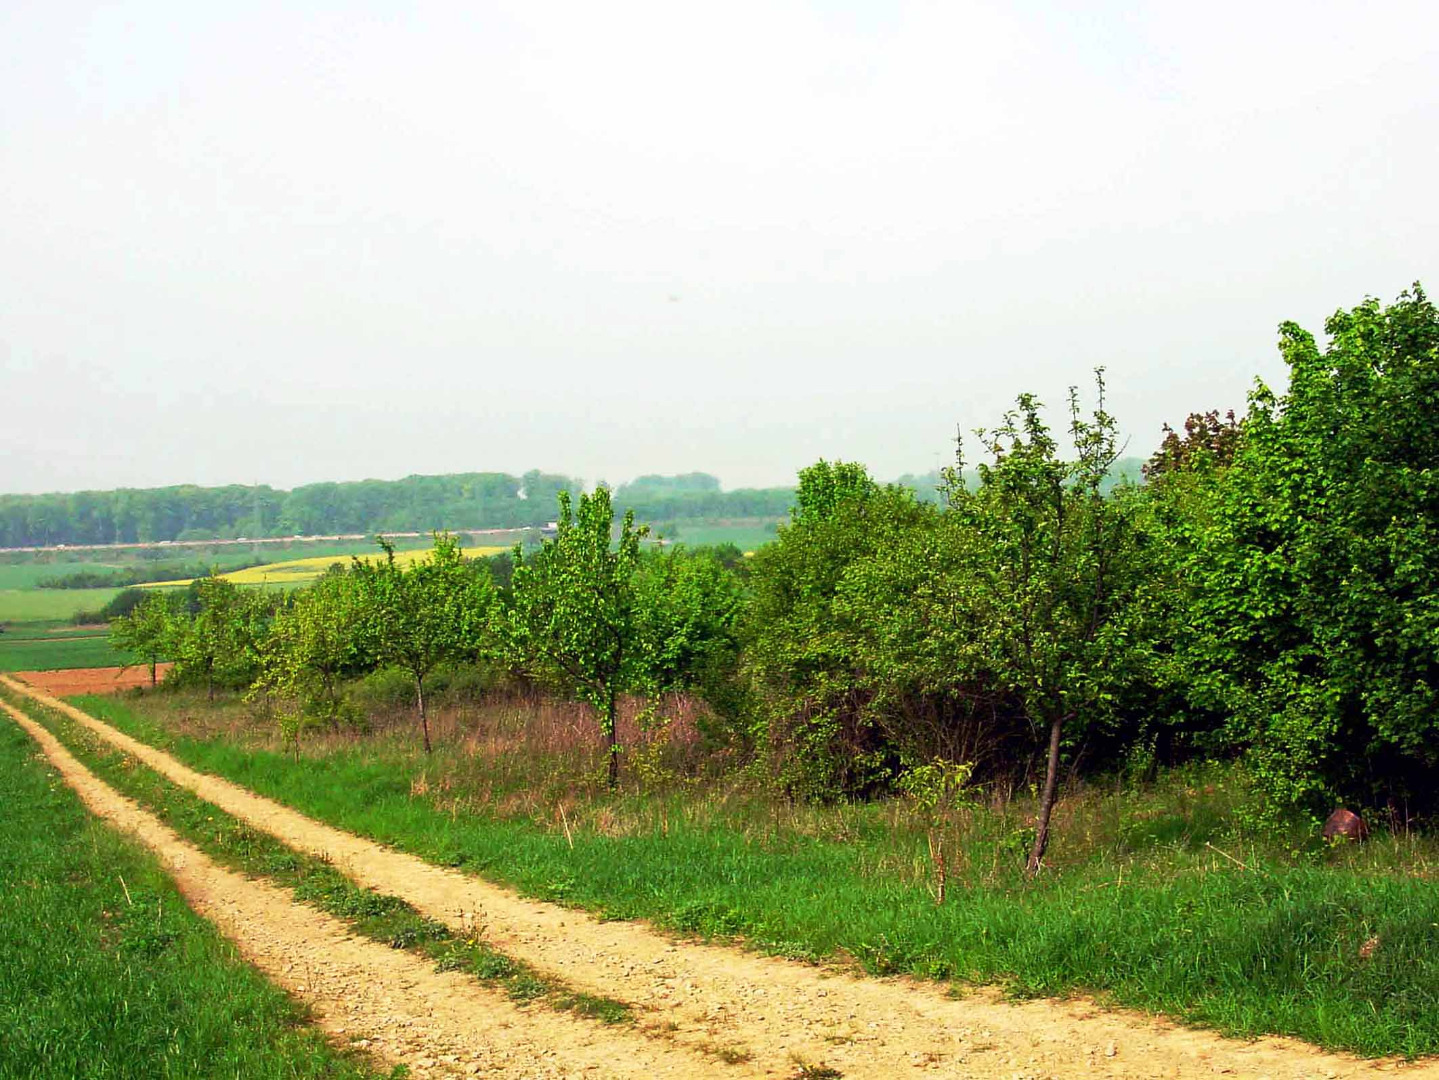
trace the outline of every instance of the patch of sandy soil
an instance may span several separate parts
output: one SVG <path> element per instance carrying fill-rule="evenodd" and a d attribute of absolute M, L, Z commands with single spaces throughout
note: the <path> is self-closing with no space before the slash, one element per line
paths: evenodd
<path fill-rule="evenodd" d="M 454 926 L 480 925 L 494 945 L 584 990 L 619 998 L 644 1010 L 648 1030 L 685 1046 L 730 1048 L 770 1075 L 794 1075 L 797 1060 L 836 1069 L 846 1078 L 936 1075 L 989 1080 L 1023 1078 L 1211 1078 L 1217 1075 L 1284 1080 L 1369 1077 L 1388 1073 L 1439 1079 L 1439 1062 L 1363 1061 L 1287 1039 L 1233 1040 L 1133 1012 L 1106 1011 L 1083 999 L 1013 1003 L 986 989 L 951 998 L 942 987 L 901 979 L 869 979 L 716 946 L 679 942 L 641 923 L 600 922 L 583 913 L 533 901 L 459 871 L 439 867 L 325 825 L 219 778 L 202 774 L 63 703 L 29 690 L 32 697 L 67 714 L 185 788 L 297 849 L 327 855 L 357 883 L 403 897 L 426 914 Z M 712 1059 L 705 1074 L 727 1076 L 729 1068 Z"/>
<path fill-rule="evenodd" d="M 193 910 L 214 923 L 267 977 L 310 1005 L 320 1026 L 335 1044 L 359 1047 L 389 1065 L 405 1063 L 416 1077 L 481 1075 L 510 1078 L 690 1078 L 704 1065 L 691 1054 L 623 1028 L 609 1028 L 533 1006 L 523 1009 L 460 972 L 436 973 L 433 963 L 351 934 L 341 921 L 293 900 L 287 892 L 220 867 L 149 813 L 90 773 L 50 733 L 4 701 L 1 708 L 34 738 L 50 763 L 96 816 L 135 836 L 160 858 Z M 741 1067 L 725 1074 L 741 1077 L 760 1075 Z"/>
<path fill-rule="evenodd" d="M 136 687 L 150 686 L 149 666 L 139 665 L 123 670 L 119 667 L 81 668 L 34 672 L 17 672 L 16 676 L 33 686 L 57 696 L 116 693 Z M 157 665 L 157 678 L 161 678 L 174 665 L 167 662 Z"/>

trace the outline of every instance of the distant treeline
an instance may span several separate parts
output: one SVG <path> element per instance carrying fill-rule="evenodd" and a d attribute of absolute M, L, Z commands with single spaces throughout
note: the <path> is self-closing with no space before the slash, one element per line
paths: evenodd
<path fill-rule="evenodd" d="M 543 525 L 554 516 L 558 491 L 580 491 L 583 480 L 534 470 L 520 476 L 501 473 L 473 473 L 306 485 L 287 492 L 266 486 L 175 487 L 35 495 L 0 495 L 0 547 L 135 543 L 390 531 L 426 531 L 441 529 L 523 528 Z M 723 492 L 716 477 L 698 473 L 675 477 L 645 476 L 616 490 L 615 500 L 643 520 L 683 518 L 783 517 L 794 498 L 791 487 Z"/>
<path fill-rule="evenodd" d="M 395 481 L 322 482 L 284 491 L 265 486 L 175 487 L 34 495 L 0 495 L 0 547 L 139 543 L 354 533 L 541 527 L 553 517 L 558 491 L 580 492 L 585 486 L 581 479 L 534 470 L 519 476 L 502 473 L 472 473 L 409 477 Z M 613 501 L 619 510 L 633 510 L 639 521 L 781 519 L 789 513 L 796 495 L 792 486 L 722 491 L 719 479 L 703 472 L 672 476 L 646 475 L 613 490 Z M 942 478 L 936 473 L 902 475 L 898 485 L 913 489 L 922 501 L 937 502 Z M 1140 478 L 1141 459 L 1122 458 L 1105 484 Z"/>

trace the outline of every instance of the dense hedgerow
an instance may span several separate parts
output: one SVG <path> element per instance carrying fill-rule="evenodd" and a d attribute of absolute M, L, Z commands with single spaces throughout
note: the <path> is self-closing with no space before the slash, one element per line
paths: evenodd
<path fill-rule="evenodd" d="M 1058 776 L 1241 755 L 1270 801 L 1261 816 L 1323 809 L 1337 798 L 1424 811 L 1433 801 L 1439 718 L 1439 316 L 1418 285 L 1387 308 L 1372 300 L 1329 320 L 1327 349 L 1292 323 L 1280 331 L 1291 383 L 1283 395 L 1257 384 L 1243 418 L 1197 412 L 1156 451 L 1143 483 L 1115 483 L 1117 423 L 1099 398 L 1088 414 L 1072 396 L 1064 444 L 1030 394 L 979 440 L 982 461 L 948 471 L 938 503 L 874 482 L 861 465 L 823 461 L 801 472 L 788 524 L 750 559 L 701 549 L 642 550 L 632 515 L 616 531 L 610 491 L 560 498 L 559 532 L 535 549 L 468 563 L 444 535 L 427 561 L 355 565 L 298 594 L 242 592 L 218 579 L 200 579 L 183 601 L 150 599 L 117 623 L 117 641 L 140 657 L 173 656 L 176 680 L 247 687 L 293 731 L 357 723 L 347 681 L 387 664 L 407 670 L 420 721 L 434 671 L 474 665 L 479 683 L 536 686 L 591 705 L 601 730 L 613 739 L 616 702 L 626 694 L 654 702 L 679 689 L 709 702 L 706 734 L 794 799 L 854 799 L 898 789 L 937 762 L 962 764 L 974 782 L 1041 783 L 1050 803 Z M 1042 820 L 1030 863 L 1044 853 Z"/>

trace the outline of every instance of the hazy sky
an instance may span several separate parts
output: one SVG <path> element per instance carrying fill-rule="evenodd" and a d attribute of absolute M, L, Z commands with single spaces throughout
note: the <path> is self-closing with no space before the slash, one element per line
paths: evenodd
<path fill-rule="evenodd" d="M 1290 317 L 1319 332 L 1326 314 L 1375 294 L 1387 301 L 1417 278 L 1439 291 L 1439 3 L 1000 4 L 867 2 L 583 3 L 30 3 L 0 0 L 0 491 L 259 481 L 275 485 L 449 471 L 550 469 L 618 483 L 642 472 L 712 471 L 732 486 L 789 482 L 797 468 L 821 456 L 865 461 L 883 479 L 950 459 L 953 430 L 991 422 L 1022 389 L 1060 406 L 1065 387 L 1107 364 L 1114 409 L 1141 454 L 1191 409 L 1240 406 L 1255 375 L 1282 384 L 1274 328 Z"/>

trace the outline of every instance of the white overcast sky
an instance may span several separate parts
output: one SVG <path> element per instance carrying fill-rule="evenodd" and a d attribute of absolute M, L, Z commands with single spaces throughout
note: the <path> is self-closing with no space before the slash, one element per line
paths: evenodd
<path fill-rule="evenodd" d="M 1256 375 L 1281 386 L 1275 326 L 1292 318 L 1320 333 L 1325 316 L 1373 294 L 1389 301 L 1416 278 L 1439 290 L 1439 3 L 1049 3 L 762 2 L 108 3 L 2 1 L 0 5 L 0 492 L 257 481 L 286 487 L 308 481 L 536 467 L 619 483 L 641 472 L 713 471 L 729 486 L 789 483 L 796 469 L 822 456 L 864 461 L 883 479 L 950 459 L 953 432 L 993 421 L 1022 389 L 1060 406 L 1066 386 L 1107 365 L 1113 406 L 1139 454 L 1191 409 L 1239 406 Z"/>

